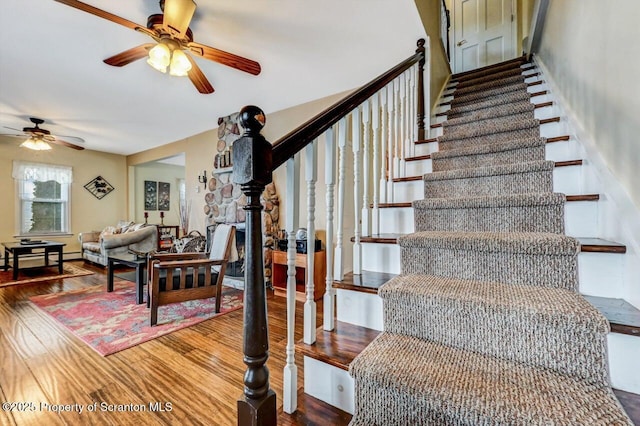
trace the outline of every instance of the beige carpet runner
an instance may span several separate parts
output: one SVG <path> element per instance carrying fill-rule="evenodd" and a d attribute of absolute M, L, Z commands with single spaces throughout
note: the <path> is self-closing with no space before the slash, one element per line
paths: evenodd
<path fill-rule="evenodd" d="M 520 68 L 522 64 L 514 61 L 461 79 L 439 142 L 439 152 L 432 154 L 433 172 L 424 176 L 425 199 L 413 202 L 416 233 L 400 238 L 402 274 L 381 287 L 385 330 L 350 364 L 350 373 L 355 381 L 355 413 L 350 425 L 632 425 L 610 388 L 605 340 L 610 327 L 606 319 L 578 293 L 578 240 L 564 235 L 564 194 L 553 193 L 553 161 L 545 161 L 545 139 L 540 137 L 539 122 L 535 120 Z"/>

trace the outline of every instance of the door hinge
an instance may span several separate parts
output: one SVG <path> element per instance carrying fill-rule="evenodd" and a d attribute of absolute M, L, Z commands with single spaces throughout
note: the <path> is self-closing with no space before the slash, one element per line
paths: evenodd
<path fill-rule="evenodd" d="M 511 22 L 515 21 L 514 20 L 514 16 L 515 15 L 511 14 Z"/>

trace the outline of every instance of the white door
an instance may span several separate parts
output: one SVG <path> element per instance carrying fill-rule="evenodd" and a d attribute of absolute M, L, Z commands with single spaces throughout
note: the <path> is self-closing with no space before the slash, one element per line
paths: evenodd
<path fill-rule="evenodd" d="M 515 57 L 515 38 L 513 32 L 513 23 L 516 19 L 511 0 L 454 0 L 453 9 L 453 19 L 454 73 L 463 72 L 507 60 Z"/>

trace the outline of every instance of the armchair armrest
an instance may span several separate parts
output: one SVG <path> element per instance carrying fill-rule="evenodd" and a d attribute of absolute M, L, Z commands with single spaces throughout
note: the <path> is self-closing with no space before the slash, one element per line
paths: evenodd
<path fill-rule="evenodd" d="M 83 232 L 78 234 L 78 241 L 82 244 L 88 242 L 98 242 L 99 240 L 100 232 L 98 231 L 93 231 L 89 232 Z"/>
<path fill-rule="evenodd" d="M 152 236 L 157 235 L 156 226 L 148 226 L 135 231 L 118 234 L 107 235 L 103 237 L 101 245 L 104 249 L 116 248 L 119 247 L 126 246 L 140 242 Z"/>

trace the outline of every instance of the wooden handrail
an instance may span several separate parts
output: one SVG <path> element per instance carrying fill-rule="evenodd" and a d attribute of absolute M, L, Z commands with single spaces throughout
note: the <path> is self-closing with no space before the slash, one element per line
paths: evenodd
<path fill-rule="evenodd" d="M 386 72 L 321 112 L 274 143 L 273 148 L 273 171 L 280 166 L 345 116 L 372 96 L 416 63 L 420 63 L 419 80 L 422 75 L 425 62 L 425 39 L 418 39 L 416 53 Z M 420 87 L 418 91 L 419 106 L 417 112 L 419 129 L 424 129 L 424 100 L 423 96 L 424 90 Z M 422 110 L 419 109 L 422 102 Z"/>

